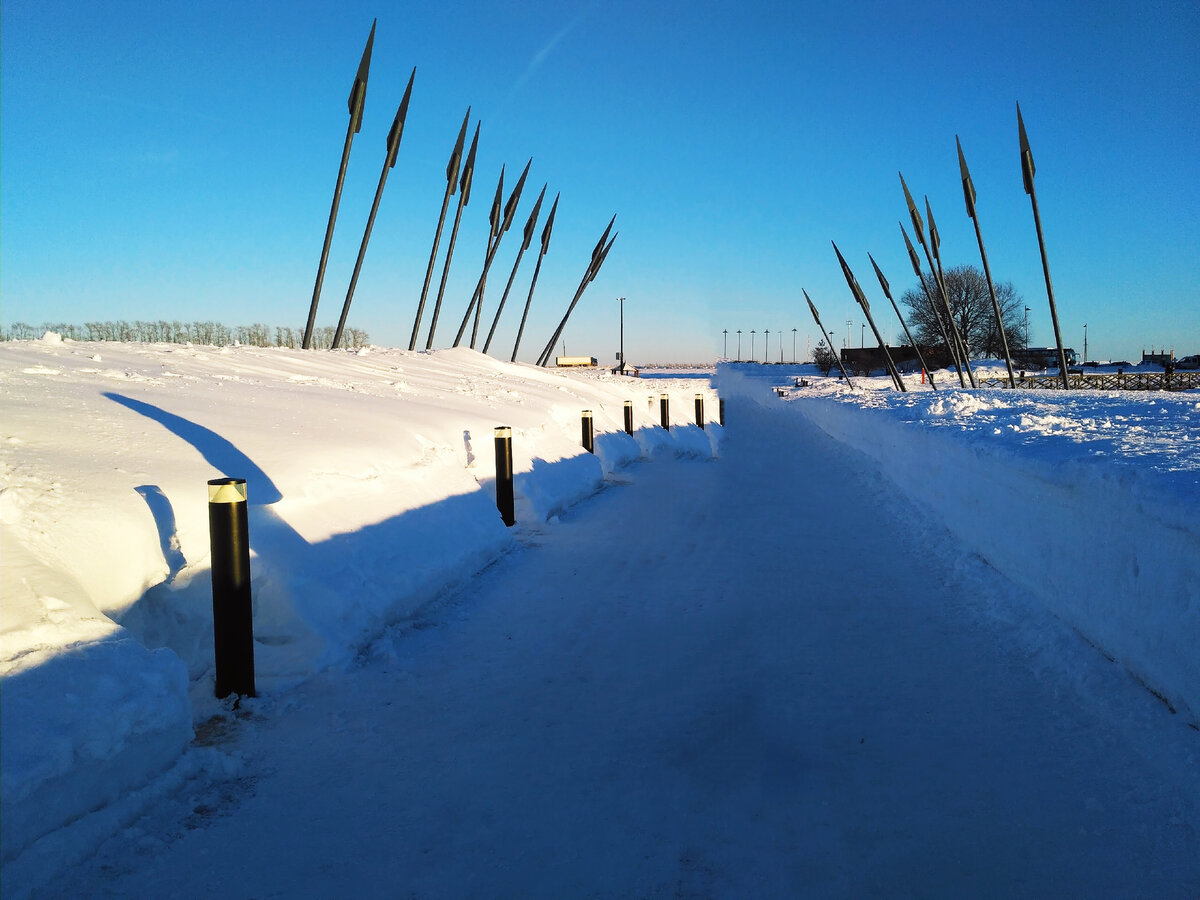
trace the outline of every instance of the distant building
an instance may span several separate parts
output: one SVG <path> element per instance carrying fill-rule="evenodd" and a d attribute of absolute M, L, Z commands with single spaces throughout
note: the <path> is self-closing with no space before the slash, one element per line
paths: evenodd
<path fill-rule="evenodd" d="M 593 357 L 564 357 L 556 357 L 556 366 L 561 367 L 594 367 L 598 365 L 597 359 Z"/>
<path fill-rule="evenodd" d="M 1146 353 L 1144 350 L 1142 353 L 1142 363 L 1152 363 L 1165 367 L 1174 363 L 1174 350 L 1168 351 Z"/>
<path fill-rule="evenodd" d="M 619 362 L 611 371 L 613 375 L 622 375 L 630 377 L 639 377 L 640 373 L 637 367 L 625 362 Z"/>
<path fill-rule="evenodd" d="M 844 366 L 854 371 L 877 370 L 886 371 L 886 363 L 883 351 L 879 346 L 856 348 L 841 348 L 840 359 Z M 896 367 L 902 371 L 908 370 L 919 371 L 920 365 L 916 351 L 910 346 L 888 346 L 887 351 Z"/>

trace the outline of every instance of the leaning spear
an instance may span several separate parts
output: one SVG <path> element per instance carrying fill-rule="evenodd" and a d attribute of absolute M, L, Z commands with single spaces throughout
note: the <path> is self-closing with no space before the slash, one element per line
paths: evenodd
<path fill-rule="evenodd" d="M 523 255 L 530 245 L 546 190 L 546 185 L 544 185 L 531 212 L 523 231 L 523 241 L 516 256 L 511 272 L 483 348 L 483 353 L 487 354 L 520 263 Z"/>
<path fill-rule="evenodd" d="M 475 348 L 480 323 L 488 270 L 497 252 L 502 235 L 508 231 L 511 227 L 523 188 L 532 160 L 530 159 L 505 205 L 501 227 L 490 250 L 479 285 L 470 345 L 471 349 Z"/>
<path fill-rule="evenodd" d="M 938 309 L 922 273 L 919 259 L 902 223 L 899 223 L 912 267 L 918 279 L 947 351 L 955 368 L 961 387 L 965 387 L 966 383 L 959 362 L 956 347 L 951 341 L 941 313 Z"/>
<path fill-rule="evenodd" d="M 923 371 L 927 374 L 932 390 L 937 391 L 932 370 L 926 364 L 918 344 L 913 337 L 891 294 L 889 285 L 880 268 L 869 252 L 868 255 L 884 293 L 899 319 L 908 341 L 915 351 Z"/>
<path fill-rule="evenodd" d="M 492 205 L 489 214 L 489 229 L 483 273 L 480 282 L 484 280 L 492 255 L 493 245 L 500 232 L 500 227 L 502 211 L 501 203 L 503 195 L 503 187 L 505 168 L 503 164 Z M 468 322 L 471 318 L 479 295 L 480 284 L 478 281 L 453 344 L 456 348 L 460 344 Z"/>
<path fill-rule="evenodd" d="M 553 346 L 561 337 L 568 319 L 583 293 L 587 285 L 594 281 L 603 263 L 616 240 L 619 233 L 614 233 L 584 277 L 564 317 L 544 353 L 540 364 L 544 366 L 548 365 Z"/>
<path fill-rule="evenodd" d="M 355 78 L 348 101 L 350 117 L 321 255 L 307 322 L 302 342 L 302 349 L 309 349 L 326 265 L 354 134 L 360 131 L 376 23 L 374 20 Z"/>
<path fill-rule="evenodd" d="M 354 293 L 381 198 L 389 172 L 394 167 L 401 140 L 415 74 L 415 66 L 387 137 L 387 150 L 384 163 L 348 289 L 337 327 L 332 342 L 332 349 L 338 348 Z"/>
<path fill-rule="evenodd" d="M 967 364 L 965 349 L 942 283 L 938 278 L 937 273 L 925 236 L 922 220 L 901 173 L 898 172 L 916 236 L 923 249 L 931 271 L 931 277 L 941 297 L 943 306 L 941 310 L 945 317 L 946 325 L 946 335 L 948 342 L 953 341 L 953 352 L 956 357 L 956 367 L 962 383 L 962 368 L 959 363 Z M 923 288 L 928 291 L 924 278 L 920 278 Z M 974 386 L 973 377 L 970 383 Z"/>
<path fill-rule="evenodd" d="M 537 365 L 542 366 L 547 366 L 554 346 L 560 337 L 570 315 L 588 284 L 593 281 L 603 261 L 616 238 L 615 234 L 610 242 L 608 236 L 615 221 L 614 215 L 592 252 L 588 267 L 566 312 L 539 358 Z"/>
<path fill-rule="evenodd" d="M 937 264 L 936 275 L 940 293 L 946 301 L 947 309 L 950 310 L 949 297 L 940 256 L 940 238 L 927 195 L 925 199 L 927 217 L 929 225 L 929 248 Z M 958 340 L 961 354 L 970 381 L 973 388 L 977 388 L 978 384 L 970 363 L 969 344 L 963 336 L 951 311 L 951 321 L 954 326 L 955 335 Z"/>
<path fill-rule="evenodd" d="M 1017 109 L 1020 147 L 1024 190 L 1030 196 L 1044 274 L 1064 389 L 1070 388 L 1065 355 L 1059 325 L 1044 242 L 1034 183 L 1035 167 L 1018 102 Z"/>
<path fill-rule="evenodd" d="M 547 251 L 556 213 L 557 206 L 560 194 L 557 194 L 543 229 L 541 237 L 541 246 L 525 304 L 523 314 L 514 345 L 510 361 L 515 362 L 530 307 L 533 294 L 538 278 L 542 261 Z"/>
<path fill-rule="evenodd" d="M 902 392 L 908 391 L 903 382 L 870 312 L 869 303 L 862 289 L 835 243 L 831 241 L 849 287 L 855 299 L 863 311 L 884 355 L 888 372 L 898 390 Z"/>
<path fill-rule="evenodd" d="M 828 334 L 824 329 L 819 317 L 816 307 L 806 291 L 802 289 L 804 295 L 819 330 L 823 337 Z M 835 360 L 848 386 L 852 388 L 854 387 L 837 353 L 831 349 Z"/>
<path fill-rule="evenodd" d="M 1000 307 L 995 290 L 976 212 L 976 193 L 957 134 L 956 141 L 966 210 L 973 223 L 981 256 L 982 263 L 1005 358 L 1010 388 L 1016 388 L 1012 361 Z"/>
<path fill-rule="evenodd" d="M 459 199 L 435 305 L 431 321 L 426 350 L 432 349 L 435 331 L 439 315 L 463 210 L 469 201 L 473 179 L 473 174 L 480 127 L 478 122 L 462 173 L 459 186 Z"/>
<path fill-rule="evenodd" d="M 469 122 L 470 106 L 468 108 L 446 169 L 447 183 L 421 294 L 409 346 L 410 351 L 415 350 L 423 311 L 436 259 L 437 252 L 450 198 L 456 190 L 466 131 Z"/>

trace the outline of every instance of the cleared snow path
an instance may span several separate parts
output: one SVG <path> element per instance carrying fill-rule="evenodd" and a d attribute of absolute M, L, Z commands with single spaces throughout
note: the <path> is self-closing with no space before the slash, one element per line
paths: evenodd
<path fill-rule="evenodd" d="M 106 844 L 99 855 L 47 894 L 128 897 L 394 897 L 1197 896 L 1200 886 L 1200 736 L 1058 621 L 1022 600 L 1017 589 L 977 560 L 957 558 L 952 537 L 897 496 L 879 476 L 852 467 L 859 458 L 792 414 L 731 405 L 721 461 L 652 460 L 550 525 L 522 530 L 523 545 L 414 624 L 396 628 L 350 671 L 327 674 L 207 727 L 200 739 L 241 760 L 237 779 L 200 781 Z"/>

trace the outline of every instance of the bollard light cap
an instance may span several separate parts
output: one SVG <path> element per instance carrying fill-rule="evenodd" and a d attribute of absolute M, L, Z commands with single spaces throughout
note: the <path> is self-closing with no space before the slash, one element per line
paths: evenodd
<path fill-rule="evenodd" d="M 494 436 L 497 438 L 511 438 L 512 434 L 512 429 L 508 426 L 500 426 L 494 428 Z"/>
<path fill-rule="evenodd" d="M 660 399 L 665 400 L 669 399 L 669 395 L 667 393 L 663 393 L 661 394 L 660 395 Z"/>
<path fill-rule="evenodd" d="M 207 481 L 209 503 L 229 503 L 246 502 L 247 498 L 246 480 L 242 478 L 220 478 Z"/>
<path fill-rule="evenodd" d="M 704 397 L 703 393 L 696 393 L 695 395 L 695 399 L 698 400 L 702 400 Z"/>
<path fill-rule="evenodd" d="M 592 418 L 593 414 L 592 410 L 582 410 L 582 417 L 587 418 Z"/>
<path fill-rule="evenodd" d="M 632 407 L 633 405 L 633 401 L 629 400 L 625 400 L 627 401 L 624 401 L 624 406 L 627 407 Z"/>

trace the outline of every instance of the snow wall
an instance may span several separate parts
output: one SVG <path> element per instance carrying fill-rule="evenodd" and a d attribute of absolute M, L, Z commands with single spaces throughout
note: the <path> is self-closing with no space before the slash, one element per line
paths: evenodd
<path fill-rule="evenodd" d="M 722 368 L 717 385 L 723 396 L 739 395 L 803 416 L 834 439 L 864 454 L 899 488 L 941 520 L 956 539 L 1041 602 L 1190 721 L 1200 722 L 1200 518 L 1183 480 L 1150 465 L 1121 465 L 1111 456 L 1091 454 L 1077 443 L 1068 454 L 1035 454 L 1000 438 L 992 428 L 933 427 L 930 420 L 972 413 L 977 406 L 1008 405 L 1010 396 L 989 399 L 980 392 L 939 391 L 899 408 L 862 402 L 860 394 L 807 395 L 802 390 L 783 400 L 762 383 Z M 1155 397 L 1133 394 L 1113 402 L 1154 406 Z M 1195 397 L 1163 399 L 1185 403 L 1183 415 L 1194 415 Z"/>
<path fill-rule="evenodd" d="M 411 616 L 518 544 L 495 510 L 492 427 L 508 423 L 514 430 L 514 487 L 518 525 L 539 526 L 603 487 L 607 474 L 643 458 L 717 455 L 722 429 L 715 422 L 716 398 L 706 381 L 627 379 L 501 363 L 471 351 L 322 353 L 148 345 L 80 344 L 46 339 L 4 347 L 3 627 L 2 683 L 2 852 L 6 895 L 21 896 L 140 813 L 167 784 L 228 761 L 192 744 L 193 725 L 225 710 L 213 695 L 211 595 L 205 480 L 220 475 L 248 477 L 257 688 L 261 694 L 274 694 L 322 669 L 344 665 L 389 625 Z M 710 424 L 703 430 L 690 422 L 692 394 L 699 389 L 709 397 Z M 580 410 L 595 410 L 595 454 L 580 447 Z M 657 428 L 659 392 L 674 394 L 671 430 Z M 635 433 L 623 433 L 623 403 L 635 398 Z"/>

